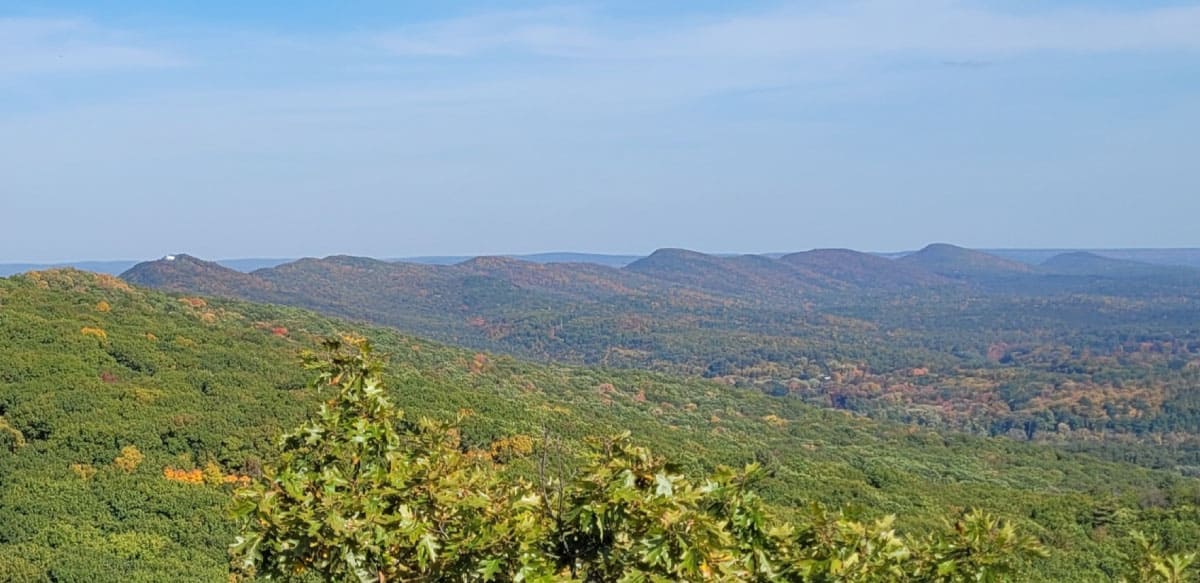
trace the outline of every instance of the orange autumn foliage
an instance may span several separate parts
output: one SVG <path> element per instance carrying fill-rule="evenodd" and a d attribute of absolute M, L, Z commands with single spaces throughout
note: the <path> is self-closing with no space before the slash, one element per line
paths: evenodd
<path fill-rule="evenodd" d="M 476 353 L 473 358 L 470 364 L 470 371 L 477 374 L 483 372 L 490 362 L 486 354 L 480 353 Z"/>
<path fill-rule="evenodd" d="M 207 306 L 207 303 L 204 299 L 196 297 L 187 297 L 183 298 L 179 298 L 179 302 L 189 306 L 193 308 L 202 308 Z"/>
<path fill-rule="evenodd" d="M 199 469 L 186 470 L 169 467 L 165 467 L 163 471 L 164 477 L 169 480 L 182 483 L 186 483 L 199 485 L 204 483 L 204 477 L 202 471 Z"/>

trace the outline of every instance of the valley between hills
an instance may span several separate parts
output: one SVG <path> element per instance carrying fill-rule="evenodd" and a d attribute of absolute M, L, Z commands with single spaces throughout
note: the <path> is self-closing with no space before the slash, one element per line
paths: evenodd
<path fill-rule="evenodd" d="M 301 260 L 244 273 L 185 255 L 137 265 L 121 276 L 134 284 L 171 291 L 288 305 L 385 326 L 448 343 L 540 361 L 665 372 L 715 380 L 726 385 L 917 426 L 1043 442 L 1200 476 L 1200 269 L 1116 259 L 1085 252 L 1064 252 L 1035 265 L 944 243 L 895 259 L 843 249 L 816 250 L 777 256 L 719 256 L 666 248 L 620 268 L 587 263 L 541 263 L 501 257 L 480 257 L 444 266 L 341 256 Z"/>
<path fill-rule="evenodd" d="M 118 277 L 70 269 L 36 271 L 0 280 L 0 549 L 0 579 L 39 581 L 226 581 L 240 524 L 229 516 L 230 491 L 282 462 L 278 437 L 331 398 L 306 388 L 308 373 L 297 366 L 298 355 L 339 334 L 362 335 L 387 356 L 386 394 L 411 417 L 451 421 L 457 448 L 507 479 L 534 479 L 545 470 L 539 452 L 549 442 L 568 463 L 582 463 L 589 439 L 623 432 L 669 458 L 689 476 L 753 463 L 767 472 L 757 488 L 773 516 L 807 523 L 812 502 L 844 509 L 844 529 L 896 514 L 900 532 L 933 533 L 975 508 L 995 514 L 1041 542 L 1046 556 L 1014 558 L 1007 581 L 1115 581 L 1140 559 L 1137 533 L 1145 533 L 1173 553 L 1200 546 L 1200 309 L 1200 271 L 1071 252 L 1034 265 L 948 245 L 935 245 L 899 260 L 845 250 L 821 250 L 778 256 L 719 256 L 665 249 L 623 267 L 482 257 L 442 266 L 342 256 L 305 259 L 244 273 L 183 254 L 138 265 Z"/>

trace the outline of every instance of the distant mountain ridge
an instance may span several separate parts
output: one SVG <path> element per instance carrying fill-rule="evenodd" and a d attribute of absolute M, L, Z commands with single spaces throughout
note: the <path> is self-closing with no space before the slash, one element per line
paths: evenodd
<path fill-rule="evenodd" d="M 897 259 L 902 264 L 923 269 L 942 276 L 958 279 L 985 278 L 1001 277 L 1033 273 L 1035 268 L 1025 263 L 1003 258 L 983 252 L 943 243 L 934 243 L 916 252 Z"/>
<path fill-rule="evenodd" d="M 168 255 L 161 260 L 139 263 L 121 275 L 143 286 L 179 292 L 194 292 L 198 290 L 206 294 L 228 297 L 248 295 L 251 290 L 266 286 L 266 282 L 252 275 L 212 262 L 202 260 L 186 254 Z"/>
<path fill-rule="evenodd" d="M 643 257 L 642 255 L 632 255 L 568 252 L 547 252 L 543 253 L 501 255 L 505 257 L 536 263 L 587 263 L 603 265 L 611 267 L 623 267 Z M 389 259 L 391 261 L 443 265 L 451 265 L 464 262 L 477 257 L 468 255 L 462 256 L 426 256 L 404 257 Z"/>
<path fill-rule="evenodd" d="M 1103 257 L 1128 260 L 1151 264 L 1181 266 L 1200 268 L 1200 248 L 1153 249 L 995 249 L 981 248 L 976 250 L 1003 258 L 1033 265 L 1038 265 L 1057 255 L 1081 251 L 1087 252 Z M 31 271 L 68 267 L 100 273 L 119 275 L 141 262 L 137 260 L 96 261 L 82 260 L 76 261 L 45 263 L 28 262 L 22 263 L 0 263 L 0 277 Z M 642 255 L 565 252 L 549 252 L 528 254 L 511 254 L 503 256 L 535 263 L 588 263 L 620 268 L 646 257 Z M 236 258 L 215 260 L 218 264 L 238 271 L 249 272 L 263 268 L 271 267 L 298 260 L 295 258 Z M 464 262 L 475 257 L 470 255 L 387 257 L 384 261 L 444 265 L 451 265 Z M 917 251 L 900 251 L 896 252 L 862 252 L 866 254 L 893 259 L 917 253 Z M 773 252 L 753 254 L 775 259 L 796 253 Z M 731 257 L 741 254 L 725 253 L 713 253 L 719 257 Z"/>
<path fill-rule="evenodd" d="M 1125 259 L 1112 258 L 1089 252 L 1080 251 L 1065 253 L 1051 257 L 1039 266 L 1044 271 L 1057 274 L 1098 276 L 1127 278 L 1134 277 L 1165 277 L 1188 278 L 1196 276 L 1196 270 L 1188 267 L 1153 264 Z"/>
<path fill-rule="evenodd" d="M 182 253 L 135 265 L 121 275 L 130 282 L 151 287 L 305 306 L 317 309 L 375 312 L 368 305 L 386 303 L 380 310 L 419 309 L 440 312 L 470 310 L 479 305 L 494 307 L 562 306 L 564 302 L 604 302 L 619 298 L 624 301 L 688 297 L 688 301 L 715 305 L 725 302 L 795 306 L 832 294 L 895 293 L 926 288 L 956 289 L 965 286 L 986 290 L 991 286 L 1037 286 L 1049 283 L 1052 291 L 1084 290 L 1098 278 L 1128 282 L 1133 276 L 1146 279 L 1136 283 L 1178 285 L 1200 280 L 1200 270 L 1184 267 L 1166 267 L 1078 252 L 1060 254 L 1037 266 L 941 242 L 895 259 L 848 249 L 817 249 L 774 258 L 760 255 L 712 255 L 684 249 L 662 249 L 619 268 L 590 262 L 535 262 L 507 256 L 482 256 L 451 264 L 393 261 L 351 256 L 301 259 L 244 272 Z"/>
<path fill-rule="evenodd" d="M 856 412 L 1032 439 L 1041 432 L 1118 431 L 1135 439 L 1151 427 L 1186 427 L 1200 437 L 1200 415 L 1193 380 L 1200 367 L 1200 269 L 1162 267 L 1075 253 L 1035 266 L 948 244 L 936 244 L 896 260 L 848 249 L 818 250 L 781 256 L 716 256 L 683 249 L 662 249 L 623 268 L 584 263 L 537 263 L 506 257 L 480 257 L 450 265 L 410 263 L 349 256 L 309 258 L 245 273 L 186 255 L 140 264 L 122 275 L 128 282 L 196 295 L 221 296 L 310 309 L 466 347 L 542 361 L 642 369 L 718 379 L 737 386 Z M 1107 362 L 1119 362 L 1124 375 L 1152 362 L 1163 385 L 1125 385 L 1102 373 Z M 1076 406 L 1055 410 L 1066 394 L 1077 396 L 1103 396 L 1112 407 Z M 1164 454 L 1200 474 L 1200 448 L 1195 453 Z"/>
<path fill-rule="evenodd" d="M 1101 257 L 1126 260 L 1156 265 L 1177 266 L 1200 268 L 1200 248 L 1142 248 L 1122 249 L 1118 248 L 1076 249 L 1065 248 L 1057 249 L 989 249 L 985 248 L 980 250 L 1001 257 L 1036 265 L 1040 265 L 1054 256 L 1076 252 L 1087 252 Z"/>
<path fill-rule="evenodd" d="M 717 256 L 681 249 L 660 249 L 649 256 L 629 264 L 625 269 L 656 279 L 707 292 L 725 296 L 749 299 L 768 299 L 786 301 L 795 301 L 810 293 L 841 288 L 844 284 L 826 276 L 803 268 L 797 268 L 786 262 L 759 255 Z"/>
<path fill-rule="evenodd" d="M 208 295 L 295 306 L 393 327 L 448 342 L 528 356 L 577 362 L 607 362 L 615 356 L 641 364 L 657 362 L 653 355 L 665 352 L 679 357 L 703 350 L 726 350 L 744 332 L 768 330 L 784 338 L 830 325 L 821 310 L 870 305 L 885 297 L 906 301 L 939 296 L 1094 294 L 1139 297 L 1149 294 L 1185 294 L 1200 291 L 1200 270 L 1183 267 L 1168 268 L 1084 254 L 1067 254 L 1039 267 L 948 244 L 935 244 L 895 260 L 848 249 L 822 249 L 771 257 L 756 255 L 719 256 L 682 249 L 662 249 L 620 268 L 592 263 L 533 262 L 505 256 L 483 256 L 452 264 L 400 262 L 344 255 L 296 260 L 246 273 L 184 254 L 138 264 L 121 275 L 130 283 L 184 293 Z M 695 334 L 695 327 L 722 339 L 681 352 L 673 343 Z M 719 374 L 724 369 L 714 354 L 703 374 Z M 858 329 L 870 323 L 839 320 L 837 325 Z M 828 337 L 828 342 L 858 332 L 847 330 Z"/>
<path fill-rule="evenodd" d="M 902 262 L 872 254 L 845 249 L 816 249 L 808 251 L 790 254 L 779 258 L 782 262 L 801 268 L 820 273 L 849 284 L 863 287 L 872 286 L 890 289 L 911 288 L 930 286 L 949 285 L 953 280 L 921 268 Z"/>
<path fill-rule="evenodd" d="M 139 260 L 121 260 L 91 261 L 79 261 L 44 263 L 0 263 L 0 278 L 32 271 L 63 268 L 73 268 L 91 272 L 118 275 L 143 262 Z M 295 259 L 275 258 L 238 258 L 217 260 L 215 263 L 238 271 L 247 272 L 266 267 L 271 267 L 292 261 Z"/>
<path fill-rule="evenodd" d="M 380 321 L 369 314 L 405 312 L 443 315 L 479 309 L 520 309 L 540 307 L 566 308 L 568 303 L 601 303 L 615 301 L 685 301 L 692 305 L 740 304 L 797 306 L 821 295 L 963 285 L 962 282 L 902 261 L 895 261 L 852 250 L 819 250 L 787 255 L 778 259 L 757 255 L 718 256 L 682 249 L 662 249 L 620 268 L 591 263 L 535 262 L 500 256 L 478 257 L 454 264 L 399 262 L 351 256 L 300 259 L 246 273 L 182 253 L 136 265 L 121 275 L 131 283 L 169 290 L 297 305 Z M 409 319 L 388 317 L 382 323 L 396 325 Z"/>

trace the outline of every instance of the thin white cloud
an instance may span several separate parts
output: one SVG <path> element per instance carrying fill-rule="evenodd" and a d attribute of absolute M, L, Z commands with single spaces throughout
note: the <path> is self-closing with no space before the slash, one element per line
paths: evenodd
<path fill-rule="evenodd" d="M 84 21 L 43 19 L 0 18 L 0 76 L 16 76 L 173 67 L 184 64 L 182 59 L 164 51 L 140 45 L 125 38 L 121 33 L 99 27 Z"/>
<path fill-rule="evenodd" d="M 496 52 L 512 52 L 548 56 L 582 56 L 603 50 L 609 39 L 592 30 L 595 24 L 590 11 L 574 8 L 563 8 L 482 14 L 406 27 L 373 36 L 375 44 L 397 55 L 416 56 L 461 57 Z"/>
<path fill-rule="evenodd" d="M 934 53 L 957 59 L 995 57 L 1039 51 L 1106 52 L 1137 50 L 1200 50 L 1200 6 L 1137 8 L 1122 10 L 1099 8 L 1053 9 L 1017 14 L 962 0 L 899 1 L 895 0 L 866 0 L 825 4 L 818 7 L 786 7 L 767 12 L 701 22 L 668 23 L 653 29 L 634 29 L 617 22 L 601 22 L 585 10 L 541 10 L 478 15 L 399 29 L 374 37 L 379 46 L 401 56 L 473 57 L 507 53 L 625 59 L 668 58 L 781 58 L 814 56 L 831 53 L 869 56 L 898 53 Z"/>

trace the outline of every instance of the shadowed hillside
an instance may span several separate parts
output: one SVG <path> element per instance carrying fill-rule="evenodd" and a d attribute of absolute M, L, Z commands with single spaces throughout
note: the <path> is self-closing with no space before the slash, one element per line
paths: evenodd
<path fill-rule="evenodd" d="M 849 249 L 817 249 L 781 256 L 780 261 L 798 268 L 817 273 L 860 289 L 889 291 L 925 287 L 953 285 L 955 281 L 919 266 Z"/>
<path fill-rule="evenodd" d="M 764 256 L 746 255 L 723 257 L 679 249 L 659 249 L 649 256 L 629 264 L 625 269 L 657 279 L 716 294 L 759 302 L 772 302 L 791 303 L 800 301 L 818 291 L 823 291 L 839 287 L 836 282 L 806 269 L 797 269 L 785 263 Z"/>

